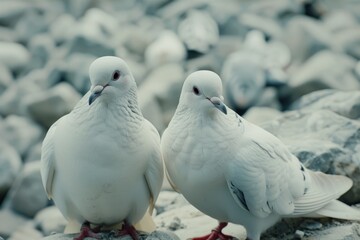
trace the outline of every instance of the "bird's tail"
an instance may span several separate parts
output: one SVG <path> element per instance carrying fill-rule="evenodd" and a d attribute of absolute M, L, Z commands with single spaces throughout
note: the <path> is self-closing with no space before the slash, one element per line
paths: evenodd
<path fill-rule="evenodd" d="M 319 217 L 329 217 L 333 218 L 349 220 L 360 221 L 360 210 L 354 207 L 351 207 L 337 200 L 333 200 L 323 207 L 315 212 L 316 215 L 319 215 Z"/>

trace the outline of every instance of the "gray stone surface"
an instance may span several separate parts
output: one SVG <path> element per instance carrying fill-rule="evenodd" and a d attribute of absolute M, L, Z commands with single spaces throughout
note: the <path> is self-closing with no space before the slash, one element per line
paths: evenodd
<path fill-rule="evenodd" d="M 0 153 L 1 151 L 0 158 L 0 203 L 2 202 L 1 201 L 4 197 L 6 193 L 10 188 L 20 170 L 21 166 L 21 159 L 19 155 L 15 149 L 10 145 L 6 142 L 2 140 L 0 140 Z"/>
<path fill-rule="evenodd" d="M 290 94 L 290 102 L 304 95 L 313 91 L 329 88 L 341 90 L 351 90 L 360 89 L 360 83 L 352 72 L 355 67 L 356 61 L 347 55 L 333 52 L 334 51 L 324 50 L 314 55 L 299 68 L 291 74 L 289 78 Z"/>
<path fill-rule="evenodd" d="M 35 225 L 45 236 L 49 236 L 53 233 L 60 233 L 64 232 L 65 227 L 67 223 L 66 219 L 63 216 L 59 210 L 56 206 L 51 206 L 41 210 L 35 215 L 34 219 Z"/>
<path fill-rule="evenodd" d="M 12 209 L 18 213 L 31 218 L 35 216 L 37 212 L 44 208 L 48 205 L 48 200 L 42 185 L 40 173 L 40 161 L 36 161 L 25 164 L 24 168 L 15 181 L 8 195 L 4 201 L 4 207 Z"/>
<path fill-rule="evenodd" d="M 4 209 L 0 210 L 0 223 L 1 221 L 0 228 L 0 236 L 4 237 L 5 239 L 18 229 L 25 225 L 29 220 L 23 216 L 16 213 L 9 209 Z"/>
<path fill-rule="evenodd" d="M 299 99 L 290 106 L 290 109 L 294 110 L 297 109 L 305 109 L 315 111 L 322 109 L 327 109 L 339 114 L 345 117 L 353 119 L 360 119 L 360 91 L 341 91 L 330 89 L 313 92 L 309 94 L 305 95 Z"/>
<path fill-rule="evenodd" d="M 20 70 L 18 69 L 24 68 L 30 59 L 30 54 L 28 50 L 22 45 L 17 43 L 1 41 L 0 44 L 0 63 L 1 63 L 13 71 Z"/>
<path fill-rule="evenodd" d="M 2 64 L 0 64 L 0 94 L 4 92 L 13 82 L 13 77 L 11 73 L 7 67 Z"/>
<path fill-rule="evenodd" d="M 21 156 L 25 156 L 30 147 L 34 145 L 41 140 L 44 135 L 44 130 L 39 126 L 31 120 L 27 118 L 14 115 L 9 115 L 4 119 L 3 123 L 0 127 L 0 130 L 2 138 L 15 148 Z"/>
<path fill-rule="evenodd" d="M 27 97 L 24 101 L 24 103 L 30 116 L 36 121 L 40 123 L 46 127 L 50 127 L 57 119 L 66 114 L 70 112 L 78 101 L 80 100 L 81 96 L 70 84 L 66 83 L 60 83 L 48 91 L 41 94 L 36 95 Z"/>
<path fill-rule="evenodd" d="M 156 231 L 150 234 L 144 233 L 143 232 L 139 233 L 139 240 L 156 240 L 154 239 L 163 240 L 179 240 L 181 239 L 174 234 L 174 233 L 167 231 Z M 127 235 L 119 237 L 115 236 L 114 237 L 114 232 L 111 232 L 107 233 L 100 233 L 99 239 L 102 240 L 132 240 L 132 238 L 131 237 Z M 47 240 L 74 240 L 72 239 L 78 235 L 76 234 L 54 234 L 44 238 L 42 239 Z M 89 240 L 93 240 L 96 238 L 89 238 L 85 238 Z"/>

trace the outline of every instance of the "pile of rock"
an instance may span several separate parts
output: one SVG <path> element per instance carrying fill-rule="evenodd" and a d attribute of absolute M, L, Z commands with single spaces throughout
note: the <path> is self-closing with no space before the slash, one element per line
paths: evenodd
<path fill-rule="evenodd" d="M 179 1 L 161 0 L 139 0 L 111 1 L 77 0 L 48 1 L 1 0 L 0 21 L 0 236 L 9 239 L 38 239 L 64 229 L 65 221 L 59 212 L 47 198 L 41 184 L 40 167 L 41 142 L 49 126 L 62 116 L 70 111 L 85 92 L 89 89 L 88 66 L 95 58 L 105 55 L 117 55 L 126 60 L 135 76 L 139 90 L 139 101 L 144 114 L 162 133 L 174 113 L 183 82 L 188 73 L 200 69 L 208 69 L 217 72 L 224 80 L 224 93 L 228 104 L 248 118 L 261 125 L 284 141 L 307 167 L 329 173 L 343 174 L 353 178 L 355 187 L 342 199 L 351 204 L 360 202 L 360 33 L 360 4 L 355 1 L 298 1 L 284 0 L 251 2 L 230 0 L 220 1 L 186 0 Z M 155 218 L 159 227 L 176 233 L 181 239 L 206 233 L 217 222 L 193 208 L 177 193 L 164 189 L 156 206 L 157 212 Z M 244 228 L 232 224 L 227 231 L 241 238 L 245 236 Z M 309 230 L 295 227 L 289 236 L 310 236 Z M 338 226 L 334 224 L 322 224 L 330 229 Z M 322 89 L 332 89 L 315 92 Z"/>

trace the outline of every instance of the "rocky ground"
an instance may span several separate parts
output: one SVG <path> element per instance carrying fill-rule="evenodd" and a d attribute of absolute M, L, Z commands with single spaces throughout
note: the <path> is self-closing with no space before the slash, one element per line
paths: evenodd
<path fill-rule="evenodd" d="M 52 202 L 47 199 L 41 183 L 39 164 L 42 140 L 49 126 L 60 117 L 69 112 L 89 87 L 88 66 L 95 58 L 105 55 L 116 55 L 126 60 L 135 76 L 139 90 L 139 101 L 144 115 L 156 126 L 160 133 L 165 129 L 176 107 L 182 84 L 187 74 L 199 69 L 209 69 L 218 73 L 224 81 L 224 94 L 227 103 L 246 118 L 263 127 L 280 138 L 308 168 L 332 174 L 343 174 L 353 179 L 354 187 L 341 198 L 346 204 L 360 203 L 360 2 L 348 0 L 339 1 L 327 0 L 310 1 L 302 0 L 249 1 L 243 0 L 210 1 L 198 0 L 142 0 L 98 1 L 92 0 L 28 1 L 0 0 L 0 220 L 0 238 L 15 240 L 30 239 L 65 239 L 70 236 L 52 235 L 63 231 L 66 222 Z M 188 204 L 182 196 L 174 192 L 165 184 L 156 206 L 155 220 L 159 230 L 146 239 L 183 239 L 208 233 L 216 224 L 216 220 L 207 217 Z M 263 239 L 360 239 L 360 228 L 359 223 L 326 219 L 299 219 L 295 220 L 284 220 L 264 234 Z M 231 225 L 224 231 L 245 240 L 246 232 L 241 226 Z"/>

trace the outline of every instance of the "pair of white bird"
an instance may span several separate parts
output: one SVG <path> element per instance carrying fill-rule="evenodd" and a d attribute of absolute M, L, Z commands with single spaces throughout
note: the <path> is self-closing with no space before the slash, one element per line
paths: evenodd
<path fill-rule="evenodd" d="M 248 239 L 259 239 L 262 232 L 284 217 L 312 216 L 326 216 L 347 219 L 360 220 L 360 212 L 336 200 L 341 195 L 351 187 L 352 181 L 344 176 L 333 176 L 307 170 L 275 136 L 248 122 L 223 104 L 222 99 L 222 83 L 218 75 L 209 71 L 200 71 L 193 73 L 185 80 L 177 110 L 162 138 L 160 147 L 160 136 L 154 127 L 142 115 L 137 102 L 136 83 L 127 65 L 122 59 L 108 56 L 96 59 L 90 67 L 91 89 L 80 101 L 72 112 L 58 120 L 49 130 L 43 143 L 42 154 L 42 179 L 46 192 L 69 221 L 69 225 L 82 224 L 81 231 L 77 239 L 83 239 L 88 236 L 98 238 L 97 230 L 122 224 L 122 229 L 118 231 L 119 235 L 130 234 L 134 240 L 138 238 L 135 228 L 151 232 L 155 227 L 150 215 L 161 188 L 163 177 L 163 155 L 169 180 L 175 190 L 179 191 L 199 210 L 219 220 L 220 224 L 210 235 L 196 239 L 232 239 L 221 232 L 228 222 L 240 224 L 246 228 Z"/>

